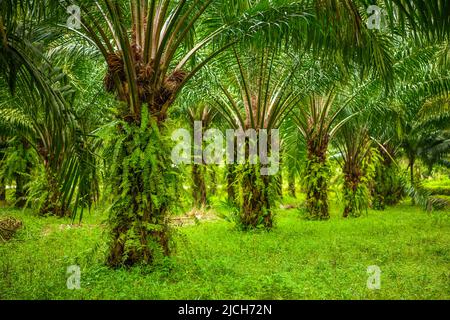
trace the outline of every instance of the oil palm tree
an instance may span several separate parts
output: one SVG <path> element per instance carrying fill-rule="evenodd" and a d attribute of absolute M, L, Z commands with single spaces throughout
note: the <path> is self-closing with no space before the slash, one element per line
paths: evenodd
<path fill-rule="evenodd" d="M 192 165 L 192 179 L 193 181 L 192 190 L 195 208 L 205 207 L 207 204 L 207 200 L 206 173 L 206 167 L 203 158 L 198 164 L 196 160 Z M 206 105 L 200 104 L 200 105 L 188 108 L 189 122 L 193 133 L 195 129 L 195 122 L 197 121 L 202 123 L 202 136 L 204 131 L 210 127 L 217 113 L 214 109 Z"/>
<path fill-rule="evenodd" d="M 422 147 L 427 137 L 434 132 L 441 129 L 445 129 L 448 122 L 448 104 L 444 102 L 448 99 L 448 95 L 450 91 L 450 77 L 447 65 L 438 64 L 439 56 L 443 53 L 438 49 L 443 44 L 426 48 L 421 50 L 433 50 L 433 53 L 414 67 L 414 74 L 402 79 L 398 81 L 395 90 L 396 94 L 391 103 L 395 112 L 395 120 L 397 123 L 397 137 L 407 157 L 409 163 L 410 177 L 411 186 L 415 185 L 414 172 L 416 161 L 419 156 L 419 151 Z"/>
<path fill-rule="evenodd" d="M 427 149 L 433 145 L 432 138 L 440 135 L 445 129 L 448 122 L 448 109 L 447 105 L 449 84 L 448 71 L 446 59 L 448 43 L 444 41 L 440 43 L 424 44 L 417 46 L 406 40 L 395 54 L 394 72 L 395 76 L 395 85 L 392 92 L 383 98 L 379 90 L 372 90 L 372 95 L 366 96 L 363 102 L 367 107 L 365 113 L 371 114 L 370 131 L 379 151 L 380 161 L 376 166 L 376 173 L 372 193 L 375 207 L 383 209 L 387 203 L 391 205 L 399 202 L 405 193 L 411 194 L 414 203 L 417 199 L 428 207 L 429 199 L 421 189 L 419 181 L 415 179 L 415 164 L 418 158 L 426 159 Z M 404 181 L 399 167 L 395 159 L 400 156 L 402 149 L 408 160 L 410 182 Z M 442 149 L 438 148 L 445 153 L 445 142 Z"/>
<path fill-rule="evenodd" d="M 292 115 L 288 115 L 280 128 L 282 139 L 282 143 L 284 152 L 283 165 L 287 173 L 288 179 L 288 192 L 291 197 L 296 198 L 297 196 L 297 186 L 301 181 L 301 173 L 306 162 L 306 147 L 304 138 L 298 129 Z"/>
<path fill-rule="evenodd" d="M 17 137 L 19 149 L 7 155 L 14 157 L 15 153 L 20 151 L 21 159 L 27 159 L 28 149 L 33 149 L 37 156 L 39 165 L 44 173 L 41 189 L 36 196 L 42 200 L 36 208 L 41 214 L 48 213 L 60 216 L 75 214 L 78 207 L 84 208 L 90 206 L 93 200 L 91 192 L 95 189 L 96 180 L 95 173 L 94 156 L 87 140 L 88 136 L 79 125 L 79 121 L 75 120 L 75 115 L 69 110 L 59 113 L 54 113 L 49 116 L 46 112 L 49 107 L 45 99 L 40 99 L 38 90 L 29 90 L 25 86 L 19 85 L 16 90 L 20 93 L 13 97 L 3 90 L 2 94 L 5 99 L 1 104 L 0 119 L 4 133 L 11 137 Z M 23 206 L 26 202 L 24 186 L 31 172 L 32 161 L 28 162 L 13 172 L 16 182 L 16 197 L 20 198 L 19 204 Z M 61 127 L 60 123 L 65 123 L 68 127 Z M 68 209 L 74 203 L 73 210 Z M 70 86 L 66 86 L 66 90 L 70 90 Z"/>
<path fill-rule="evenodd" d="M 45 200 L 41 211 L 59 215 L 66 215 L 73 198 L 76 204 L 90 204 L 90 176 L 82 173 L 92 172 L 85 167 L 89 163 L 81 160 L 80 155 L 86 151 L 84 136 L 80 134 L 80 128 L 70 105 L 73 101 L 74 91 L 68 78 L 46 54 L 52 42 L 59 37 L 40 25 L 47 19 L 56 19 L 56 9 L 60 5 L 50 1 L 45 3 L 25 2 L 8 2 L 0 3 L 1 16 L 0 21 L 0 59 L 2 88 L 0 93 L 4 97 L 0 111 L 0 120 L 4 134 L 10 137 L 17 136 L 24 145 L 31 146 L 39 156 L 45 169 L 46 179 Z M 9 93 L 2 89 L 9 88 Z"/>
<path fill-rule="evenodd" d="M 241 162 L 236 172 L 239 183 L 240 197 L 240 215 L 239 220 L 243 229 L 256 228 L 260 225 L 271 229 L 273 222 L 271 207 L 273 193 L 270 189 L 271 174 L 262 174 L 262 166 L 267 165 L 258 157 L 251 159 L 251 148 L 261 150 L 262 136 L 264 130 L 268 136 L 268 152 L 272 151 L 278 163 L 279 141 L 276 146 L 271 139 L 271 130 L 278 129 L 282 121 L 301 96 L 301 93 L 296 93 L 290 85 L 299 64 L 291 57 L 291 63 L 288 56 L 278 57 L 279 53 L 269 48 L 244 54 L 235 47 L 229 57 L 234 60 L 234 65 L 220 83 L 222 94 L 217 97 L 215 106 L 232 129 L 249 134 L 244 143 L 246 162 Z M 273 173 L 277 174 L 278 169 Z"/>
<path fill-rule="evenodd" d="M 157 1 L 106 1 L 85 1 L 78 3 L 82 12 L 81 24 L 83 36 L 95 43 L 108 65 L 108 71 L 104 80 L 106 90 L 115 94 L 122 106 L 118 108 L 113 163 L 110 174 L 112 183 L 119 187 L 112 189 L 114 197 L 110 218 L 110 225 L 112 233 L 111 246 L 108 262 L 110 266 L 131 265 L 140 261 L 151 263 L 158 254 L 168 255 L 170 251 L 167 217 L 173 197 L 174 177 L 167 169 L 168 157 L 168 147 L 161 137 L 170 106 L 174 103 L 176 97 L 187 81 L 211 59 L 222 50 L 212 52 L 204 61 L 195 62 L 195 54 L 214 38 L 215 34 L 205 36 L 194 43 L 194 27 L 212 2 L 188 1 L 171 2 L 167 0 Z"/>
<path fill-rule="evenodd" d="M 338 105 L 335 103 L 336 95 L 334 88 L 324 95 L 313 94 L 301 102 L 297 111 L 294 115 L 297 126 L 306 143 L 306 150 L 307 157 L 305 169 L 304 181 L 306 189 L 306 208 L 308 216 L 312 219 L 325 220 L 329 218 L 328 189 L 328 182 L 330 174 L 327 154 L 329 145 L 341 127 L 355 115 L 353 114 L 349 115 L 340 121 L 339 117 L 347 104 Z"/>
<path fill-rule="evenodd" d="M 340 155 L 337 159 L 341 166 L 344 178 L 343 187 L 343 197 L 344 207 L 343 218 L 360 216 L 369 207 L 370 201 L 370 184 L 375 173 L 374 156 L 375 156 L 368 124 L 355 119 L 346 123 L 340 131 L 336 140 L 336 145 Z"/>
<path fill-rule="evenodd" d="M 445 129 L 432 132 L 430 136 L 425 139 L 423 145 L 419 151 L 419 156 L 422 161 L 428 168 L 428 174 L 432 174 L 433 169 L 436 165 L 440 165 L 449 168 L 448 164 L 445 160 L 450 154 L 450 134 L 449 129 Z"/>

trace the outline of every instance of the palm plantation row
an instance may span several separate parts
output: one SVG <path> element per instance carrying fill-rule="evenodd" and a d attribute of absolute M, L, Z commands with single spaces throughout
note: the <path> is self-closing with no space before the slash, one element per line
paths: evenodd
<path fill-rule="evenodd" d="M 344 217 L 359 216 L 370 206 L 379 209 L 395 204 L 408 193 L 414 200 L 428 207 L 444 205 L 424 192 L 415 176 L 415 169 L 418 159 L 432 170 L 435 165 L 448 165 L 450 109 L 450 14 L 448 1 L 378 1 L 377 5 L 386 13 L 381 29 L 367 28 L 369 1 L 306 0 L 302 1 L 172 1 L 168 0 L 38 1 L 2 1 L 0 27 L 1 102 L 0 117 L 1 187 L 15 182 L 17 206 L 32 206 L 38 213 L 82 218 L 83 212 L 101 198 L 108 203 L 111 240 L 108 264 L 114 267 L 152 261 L 160 255 L 169 255 L 171 242 L 169 220 L 183 192 L 183 182 L 190 181 L 194 207 L 207 205 L 206 171 L 216 172 L 204 165 L 174 166 L 171 161 L 171 131 L 180 127 L 194 128 L 194 121 L 202 121 L 204 128 L 255 130 L 279 129 L 281 134 L 281 166 L 292 191 L 299 183 L 306 194 L 304 209 L 309 219 L 329 219 L 328 188 L 332 174 L 330 162 L 336 161 L 343 175 Z M 238 225 L 244 230 L 274 226 L 273 207 L 282 185 L 282 172 L 274 176 L 260 176 L 261 163 L 226 165 L 228 204 L 236 209 Z M 71 4 L 80 7 L 80 30 L 65 25 L 66 10 Z M 404 169 L 399 163 L 405 159 L 410 170 L 409 182 L 401 178 Z M 189 179 L 184 173 L 191 170 Z"/>

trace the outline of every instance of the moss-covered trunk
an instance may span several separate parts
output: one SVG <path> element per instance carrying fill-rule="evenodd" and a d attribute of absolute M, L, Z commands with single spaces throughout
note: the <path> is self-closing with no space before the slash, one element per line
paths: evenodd
<path fill-rule="evenodd" d="M 410 154 L 409 159 L 410 177 L 410 183 L 412 187 L 415 186 L 414 172 L 415 166 L 415 156 L 414 154 Z M 414 205 L 416 204 L 415 197 L 413 196 L 411 196 L 411 204 Z"/>
<path fill-rule="evenodd" d="M 276 191 L 277 195 L 280 199 L 283 198 L 283 179 L 282 170 L 279 170 L 276 176 L 275 175 Z"/>
<path fill-rule="evenodd" d="M 360 203 L 362 199 L 359 199 L 358 191 L 360 190 L 360 177 L 359 173 L 346 171 L 344 169 L 344 183 L 343 187 L 344 199 L 344 210 L 343 217 L 356 216 L 360 216 L 362 207 L 361 209 Z"/>
<path fill-rule="evenodd" d="M 260 166 L 246 163 L 248 164 L 243 165 L 241 186 L 242 190 L 242 199 L 240 221 L 243 229 L 254 229 L 261 225 L 268 229 L 272 228 L 273 222 L 273 218 L 270 206 L 269 195 L 269 184 L 270 176 L 264 176 L 260 174 Z"/>
<path fill-rule="evenodd" d="M 194 207 L 198 208 L 206 206 L 207 202 L 207 196 L 205 180 L 205 166 L 200 164 L 192 164 L 192 194 L 194 202 Z"/>
<path fill-rule="evenodd" d="M 218 185 L 216 169 L 214 166 L 211 166 L 209 171 L 210 179 L 210 186 L 209 191 L 210 195 L 215 196 L 217 193 L 217 183 Z"/>
<path fill-rule="evenodd" d="M 389 155 L 382 149 L 379 150 L 383 160 L 377 164 L 374 179 L 371 190 L 373 200 L 372 205 L 375 210 L 384 210 L 389 205 L 396 205 L 404 198 L 404 189 L 402 179 L 397 165 L 393 161 L 390 155 Z M 384 149 L 388 149 L 386 145 Z"/>
<path fill-rule="evenodd" d="M 60 185 L 57 178 L 53 172 L 50 168 L 46 167 L 46 187 L 47 195 L 43 205 L 40 209 L 40 214 L 51 214 L 60 217 L 69 216 L 70 212 L 68 206 L 62 203 L 62 198 L 60 190 Z"/>
<path fill-rule="evenodd" d="M 296 196 L 295 175 L 293 173 L 289 172 L 288 177 L 288 185 L 289 195 L 294 198 L 296 198 Z"/>
<path fill-rule="evenodd" d="M 327 162 L 326 154 L 328 145 L 328 137 L 323 137 L 320 139 L 311 139 L 307 144 L 307 159 L 305 180 L 306 186 L 306 208 L 309 219 L 324 220 L 329 219 L 328 188 L 328 181 L 330 174 Z"/>
<path fill-rule="evenodd" d="M 174 201 L 174 192 L 176 175 L 171 167 L 168 150 L 157 126 L 144 124 L 138 125 L 134 123 L 121 123 L 117 129 L 117 137 L 115 145 L 116 155 L 110 172 L 111 192 L 113 199 L 113 205 L 110 212 L 109 221 L 111 233 L 110 251 L 107 262 L 111 267 L 129 266 L 141 263 L 154 263 L 156 258 L 170 255 L 170 234 L 168 222 L 169 207 Z"/>
<path fill-rule="evenodd" d="M 227 195 L 228 203 L 234 205 L 237 203 L 236 190 L 236 167 L 234 164 L 230 164 L 228 165 L 227 166 L 226 176 L 227 186 Z"/>

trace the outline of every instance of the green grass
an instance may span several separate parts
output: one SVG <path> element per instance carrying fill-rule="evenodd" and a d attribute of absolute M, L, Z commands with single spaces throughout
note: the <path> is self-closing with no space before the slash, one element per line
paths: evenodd
<path fill-rule="evenodd" d="M 444 178 L 438 179 L 428 180 L 423 183 L 424 187 L 433 195 L 443 195 L 450 196 L 450 178 L 446 177 Z"/>
<path fill-rule="evenodd" d="M 0 299 L 450 299 L 450 212 L 425 213 L 419 209 L 406 204 L 381 212 L 371 211 L 361 218 L 345 220 L 339 217 L 337 208 L 333 208 L 332 220 L 326 222 L 302 220 L 295 209 L 278 211 L 276 228 L 271 232 L 239 232 L 232 229 L 230 224 L 222 220 L 178 228 L 175 238 L 177 249 L 173 257 L 153 269 L 141 266 L 126 270 L 111 270 L 104 266 L 107 236 L 100 222 L 103 218 L 99 211 L 87 216 L 82 227 L 67 227 L 68 220 L 53 218 L 39 218 L 26 211 L 0 209 L 0 216 L 11 215 L 23 220 L 25 226 L 10 243 L 0 244 Z M 66 289 L 66 268 L 74 263 L 81 267 L 81 290 Z M 381 267 L 381 290 L 368 290 L 366 284 L 368 277 L 366 270 L 371 264 Z"/>
<path fill-rule="evenodd" d="M 435 177 L 428 179 L 422 181 L 424 186 L 429 187 L 445 187 L 450 188 L 450 176 L 438 176 L 440 177 Z"/>

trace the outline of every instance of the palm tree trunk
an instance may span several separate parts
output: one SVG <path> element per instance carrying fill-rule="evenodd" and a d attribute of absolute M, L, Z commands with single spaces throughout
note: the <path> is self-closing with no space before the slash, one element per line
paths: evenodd
<path fill-rule="evenodd" d="M 280 199 L 281 198 L 283 197 L 283 179 L 282 170 L 279 170 L 276 177 L 277 191 L 277 193 Z M 281 166 L 281 163 L 280 164 Z"/>
<path fill-rule="evenodd" d="M 16 185 L 15 192 L 15 200 L 16 198 L 15 206 L 18 208 L 22 208 L 25 206 L 26 202 L 26 195 L 24 189 L 24 185 L 25 183 L 23 175 L 19 173 L 16 173 L 15 176 Z"/>
<path fill-rule="evenodd" d="M 55 175 L 50 168 L 47 167 L 46 170 L 47 184 L 46 188 L 47 188 L 48 195 L 40 211 L 41 214 L 47 214 L 49 213 L 58 217 L 62 217 L 71 215 L 66 205 L 63 204 L 59 185 L 58 180 Z"/>
<path fill-rule="evenodd" d="M 253 164 L 247 162 L 241 166 L 242 170 L 240 185 L 241 186 L 242 198 L 240 218 L 241 228 L 244 230 L 255 229 L 261 225 L 267 229 L 273 228 L 273 217 L 270 206 L 269 186 L 271 178 L 269 175 L 261 175 L 261 164 Z M 245 150 L 246 158 L 249 159 L 250 146 L 248 141 L 246 141 Z"/>
<path fill-rule="evenodd" d="M 206 206 L 207 201 L 206 188 L 204 172 L 204 166 L 200 164 L 192 164 L 192 178 L 193 182 L 192 189 L 192 193 L 194 201 L 194 207 L 198 208 Z"/>
<path fill-rule="evenodd" d="M 356 217 L 360 215 L 360 208 L 358 205 L 358 201 L 361 199 L 357 199 L 357 191 L 360 185 L 360 176 L 352 172 L 344 172 L 344 187 L 343 185 L 344 193 L 344 210 L 343 217 L 346 218 L 350 216 Z"/>
<path fill-rule="evenodd" d="M 243 167 L 243 175 L 241 185 L 242 186 L 243 202 L 241 208 L 240 222 L 244 230 L 254 229 L 261 225 L 268 229 L 272 227 L 273 223 L 273 219 L 270 207 L 268 187 L 269 187 L 269 176 L 260 176 L 259 165 L 245 164 Z"/>
<path fill-rule="evenodd" d="M 123 124 L 129 127 L 126 131 L 119 125 L 117 134 L 120 145 L 119 155 L 115 162 L 114 170 L 111 171 L 112 194 L 114 203 L 110 213 L 109 222 L 111 229 L 110 251 L 107 261 L 111 267 L 130 266 L 140 263 L 151 264 L 156 258 L 170 255 L 169 241 L 170 235 L 168 221 L 169 205 L 175 201 L 175 195 L 176 175 L 169 172 L 165 167 L 170 160 L 167 155 L 170 154 L 160 136 L 157 126 L 149 126 L 143 130 L 137 123 Z M 136 158 L 141 160 L 135 162 Z"/>
<path fill-rule="evenodd" d="M 6 201 L 6 186 L 5 179 L 2 177 L 0 177 L 0 201 Z M 7 147 L 6 143 L 2 137 L 0 135 L 0 161 L 4 158 L 5 152 L 6 147 Z"/>
<path fill-rule="evenodd" d="M 324 220 L 329 219 L 328 188 L 329 169 L 328 169 L 327 164 L 326 153 L 328 144 L 328 140 L 324 138 L 321 144 L 313 140 L 308 141 L 307 156 L 308 161 L 306 168 L 306 207 L 309 218 L 317 220 Z"/>
<path fill-rule="evenodd" d="M 414 156 L 410 156 L 409 162 L 410 172 L 410 180 L 411 186 L 413 186 L 415 185 L 414 172 L 415 158 Z M 415 199 L 413 195 L 411 198 L 411 201 L 412 205 L 415 205 Z"/>
<path fill-rule="evenodd" d="M 0 179 L 0 201 L 6 201 L 6 187 L 5 183 L 3 179 Z"/>
<path fill-rule="evenodd" d="M 217 177 L 216 172 L 214 167 L 212 167 L 210 171 L 210 177 L 211 181 L 210 190 L 210 194 L 214 196 L 217 192 Z"/>
<path fill-rule="evenodd" d="M 226 179 L 227 183 L 227 190 L 228 202 L 233 205 L 237 203 L 236 194 L 236 190 L 235 186 L 236 180 L 236 171 L 235 173 L 236 167 L 232 164 L 228 164 L 227 167 Z"/>
<path fill-rule="evenodd" d="M 295 175 L 293 173 L 289 172 L 288 177 L 288 183 L 289 195 L 294 198 L 296 198 L 296 192 L 295 179 Z"/>
<path fill-rule="evenodd" d="M 14 176 L 16 182 L 15 199 L 16 199 L 15 206 L 19 208 L 25 207 L 27 200 L 28 191 L 26 186 L 29 181 L 29 177 L 31 173 L 32 168 L 32 164 L 30 161 L 26 160 L 26 164 L 23 173 L 15 173 Z M 23 152 L 21 155 L 24 159 L 27 159 L 26 153 L 30 147 L 29 143 L 24 139 L 22 139 L 21 142 L 23 148 L 21 152 Z"/>
<path fill-rule="evenodd" d="M 390 156 L 384 151 L 390 147 L 387 145 L 383 148 L 378 149 L 384 160 L 377 164 L 376 171 L 371 190 L 373 201 L 373 208 L 377 210 L 384 210 L 387 205 L 395 205 L 399 203 L 404 196 L 404 191 L 397 165 L 394 164 Z"/>

